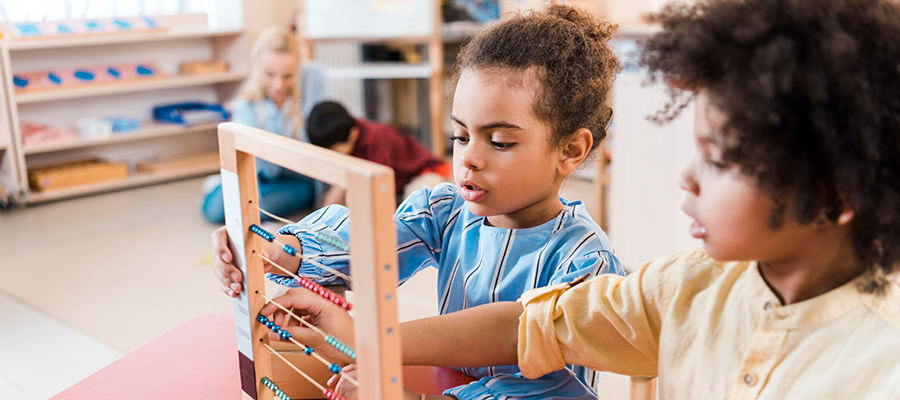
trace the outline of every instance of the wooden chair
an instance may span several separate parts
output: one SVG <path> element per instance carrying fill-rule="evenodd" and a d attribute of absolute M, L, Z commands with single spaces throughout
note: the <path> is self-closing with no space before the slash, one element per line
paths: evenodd
<path fill-rule="evenodd" d="M 630 378 L 630 400 L 655 400 L 657 397 L 657 379 L 654 377 L 635 377 Z"/>

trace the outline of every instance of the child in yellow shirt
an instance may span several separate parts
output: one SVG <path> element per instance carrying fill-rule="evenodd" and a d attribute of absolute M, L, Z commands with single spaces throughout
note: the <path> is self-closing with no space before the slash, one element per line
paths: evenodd
<path fill-rule="evenodd" d="M 900 397 L 900 287 L 885 279 L 900 263 L 900 40 L 900 4 L 887 0 L 710 0 L 691 6 L 670 6 L 652 18 L 664 28 L 643 45 L 642 61 L 655 79 L 674 83 L 684 90 L 667 110 L 679 110 L 685 93 L 696 101 L 696 155 L 679 180 L 687 195 L 683 210 L 695 220 L 689 231 L 704 242 L 703 248 L 683 251 L 648 263 L 628 277 L 604 275 L 586 281 L 531 290 L 517 302 L 494 303 L 443 316 L 403 324 L 403 362 L 410 364 L 482 366 L 517 362 L 525 377 L 539 376 L 570 363 L 629 375 L 658 376 L 660 399 L 891 399 Z M 352 343 L 348 314 L 305 292 L 288 293 L 280 302 L 309 311 L 318 325 Z M 315 346 L 322 340 L 301 327 L 289 328 L 294 337 Z M 354 395 L 339 383 L 339 392 Z"/>

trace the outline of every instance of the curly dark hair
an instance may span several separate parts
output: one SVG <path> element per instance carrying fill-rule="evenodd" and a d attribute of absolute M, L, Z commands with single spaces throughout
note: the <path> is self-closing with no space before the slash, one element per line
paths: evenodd
<path fill-rule="evenodd" d="M 553 3 L 544 10 L 513 14 L 477 35 L 463 47 L 458 56 L 457 80 L 465 69 L 505 69 L 517 71 L 535 71 L 541 87 L 533 106 L 536 117 L 547 122 L 551 129 L 551 145 L 558 146 L 579 129 L 585 128 L 591 131 L 594 140 L 592 150 L 606 137 L 608 124 L 612 116 L 610 93 L 614 79 L 619 69 L 619 60 L 608 44 L 616 27 L 608 22 L 595 20 L 590 13 L 565 5 Z"/>
<path fill-rule="evenodd" d="M 356 127 L 356 121 L 340 103 L 332 101 L 324 101 L 315 105 L 312 109 L 307 119 L 306 126 L 307 133 L 310 143 L 320 147 L 329 148 L 337 144 L 347 142 L 352 128 Z"/>
<path fill-rule="evenodd" d="M 661 24 L 664 30 L 642 43 L 642 62 L 656 82 L 677 82 L 675 86 L 705 89 L 713 103 L 729 117 L 722 134 L 726 136 L 723 161 L 738 167 L 742 173 L 755 179 L 778 205 L 772 227 L 779 227 L 786 209 L 802 225 L 824 218 L 835 221 L 846 206 L 855 213 L 851 225 L 853 250 L 865 269 L 860 291 L 881 293 L 887 283 L 884 276 L 894 271 L 900 260 L 900 64 L 900 5 L 888 0 L 712 0 L 690 6 L 671 5 L 649 18 Z"/>

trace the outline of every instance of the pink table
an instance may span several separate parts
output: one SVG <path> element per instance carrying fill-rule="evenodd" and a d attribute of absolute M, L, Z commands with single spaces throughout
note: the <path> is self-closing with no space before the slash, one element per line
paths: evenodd
<path fill-rule="evenodd" d="M 241 400 L 241 394 L 234 321 L 234 317 L 230 315 L 215 315 L 195 319 L 179 326 L 53 397 L 52 400 L 84 400 L 129 399 L 133 400 L 192 399 Z M 439 394 L 443 389 L 471 382 L 472 378 L 452 369 L 440 367 L 406 366 L 404 370 L 404 381 L 407 387 L 419 393 Z"/>

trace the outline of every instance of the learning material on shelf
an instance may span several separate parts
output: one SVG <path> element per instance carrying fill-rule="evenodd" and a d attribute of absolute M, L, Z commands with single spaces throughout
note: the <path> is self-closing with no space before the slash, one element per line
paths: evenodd
<path fill-rule="evenodd" d="M 156 79 L 166 77 L 154 63 L 149 61 L 133 63 L 120 63 L 104 65 L 69 68 L 56 68 L 48 70 L 25 72 L 13 72 L 13 82 L 16 93 L 65 88 L 88 85 L 112 84 L 137 80 Z"/>
<path fill-rule="evenodd" d="M 96 159 L 74 162 L 29 169 L 28 173 L 29 185 L 32 190 L 40 192 L 49 191 L 111 180 L 128 178 L 128 167 L 126 163 L 120 162 L 110 162 Z"/>
<path fill-rule="evenodd" d="M 132 17 L 97 19 L 13 23 L 1 25 L 4 35 L 17 40 L 22 40 L 72 36 L 77 35 L 89 35 L 120 34 L 130 32 L 142 32 L 162 30 L 166 29 L 166 25 L 155 17 Z"/>

